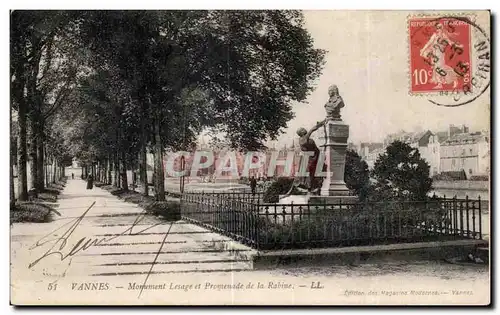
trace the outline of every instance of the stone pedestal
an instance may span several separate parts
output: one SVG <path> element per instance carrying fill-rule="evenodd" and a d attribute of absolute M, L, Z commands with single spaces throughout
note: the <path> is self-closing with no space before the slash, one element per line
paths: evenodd
<path fill-rule="evenodd" d="M 327 165 L 327 175 L 323 182 L 323 185 L 321 189 L 321 196 L 342 196 L 349 195 L 349 191 L 344 181 L 345 159 L 347 147 L 347 141 L 349 134 L 349 126 L 340 121 L 329 120 L 325 125 L 326 131 L 325 138 L 326 142 L 323 146 L 325 149 L 325 157 Z"/>
<path fill-rule="evenodd" d="M 344 179 L 345 166 L 347 145 L 347 141 L 349 136 L 349 126 L 340 120 L 335 120 L 331 119 L 325 124 L 326 132 L 325 137 L 326 143 L 321 147 L 324 147 L 325 157 L 327 168 L 327 173 L 320 192 L 320 196 L 311 197 L 310 203 L 336 203 L 354 203 L 358 199 L 354 196 L 349 196 L 350 191 L 346 186 Z"/>

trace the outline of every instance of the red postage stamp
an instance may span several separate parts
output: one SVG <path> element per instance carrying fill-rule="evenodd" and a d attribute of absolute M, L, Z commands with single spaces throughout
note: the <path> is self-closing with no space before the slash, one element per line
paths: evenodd
<path fill-rule="evenodd" d="M 470 24 L 465 21 L 451 17 L 432 18 L 422 17 L 413 17 L 408 20 L 410 51 L 410 72 L 411 78 L 410 93 L 428 93 L 461 91 L 470 92 L 471 88 L 471 35 Z"/>

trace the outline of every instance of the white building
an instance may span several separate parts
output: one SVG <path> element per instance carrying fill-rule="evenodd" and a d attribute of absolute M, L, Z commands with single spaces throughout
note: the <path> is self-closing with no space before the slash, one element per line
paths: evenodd
<path fill-rule="evenodd" d="M 80 163 L 75 156 L 72 160 L 72 168 L 79 168 L 81 167 Z"/>
<path fill-rule="evenodd" d="M 433 176 L 440 173 L 440 144 L 438 138 L 436 134 L 428 130 L 421 133 L 415 134 L 410 145 L 411 146 L 418 149 L 422 158 L 426 160 L 430 167 L 429 174 Z"/>
<path fill-rule="evenodd" d="M 466 133 L 456 134 L 441 144 L 440 157 L 440 168 L 441 172 L 458 171 L 464 171 L 468 179 L 469 177 L 479 175 L 488 175 L 490 170 L 490 161 L 489 136 L 484 132 L 476 132 L 474 133 Z"/>

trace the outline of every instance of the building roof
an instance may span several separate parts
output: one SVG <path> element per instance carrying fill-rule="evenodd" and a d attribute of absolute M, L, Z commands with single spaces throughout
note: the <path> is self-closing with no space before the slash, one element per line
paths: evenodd
<path fill-rule="evenodd" d="M 449 132 L 447 131 L 440 131 L 435 133 L 438 137 L 438 141 L 439 143 L 443 143 L 445 141 L 449 138 Z"/>
<path fill-rule="evenodd" d="M 381 149 L 385 146 L 384 145 L 383 143 L 361 143 L 360 146 L 360 148 L 368 147 L 369 152 L 379 149 Z"/>
<path fill-rule="evenodd" d="M 443 142 L 442 145 L 456 145 L 470 143 L 477 143 L 482 141 L 486 141 L 487 143 L 487 137 L 484 133 L 480 132 L 476 132 L 474 133 L 464 133 L 456 134 L 451 137 Z"/>
<path fill-rule="evenodd" d="M 429 142 L 429 137 L 435 134 L 429 130 L 424 131 L 408 132 L 404 131 L 400 131 L 400 132 L 388 135 L 383 142 L 387 145 L 395 141 L 400 141 L 411 145 L 412 144 L 416 143 L 420 146 L 427 146 Z"/>
<path fill-rule="evenodd" d="M 466 180 L 467 178 L 466 174 L 464 170 L 460 170 L 462 171 L 446 171 L 442 172 L 434 178 L 437 180 Z"/>

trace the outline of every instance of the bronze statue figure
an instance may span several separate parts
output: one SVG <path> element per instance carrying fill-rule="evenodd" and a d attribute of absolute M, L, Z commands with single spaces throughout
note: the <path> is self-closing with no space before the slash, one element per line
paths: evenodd
<path fill-rule="evenodd" d="M 319 160 L 320 150 L 313 139 L 309 137 L 317 130 L 326 123 L 327 119 L 324 120 L 319 122 L 312 128 L 308 131 L 304 128 L 299 128 L 297 131 L 297 135 L 300 137 L 299 140 L 301 151 L 306 152 L 312 152 L 313 154 L 309 158 L 307 166 L 307 170 L 309 174 L 307 182 L 305 185 L 301 185 L 301 182 L 299 178 L 295 178 L 293 185 L 285 195 L 286 196 L 292 193 L 294 188 L 301 192 L 309 192 L 314 194 L 319 192 L 321 185 L 321 181 L 315 175 L 317 165 Z M 306 186 L 307 190 L 300 187 L 301 186 Z"/>
<path fill-rule="evenodd" d="M 338 88 L 336 85 L 332 85 L 329 89 L 329 99 L 327 103 L 325 104 L 325 108 L 327 115 L 328 119 L 340 121 L 341 120 L 340 109 L 344 107 L 345 105 L 342 98 L 339 94 Z"/>

